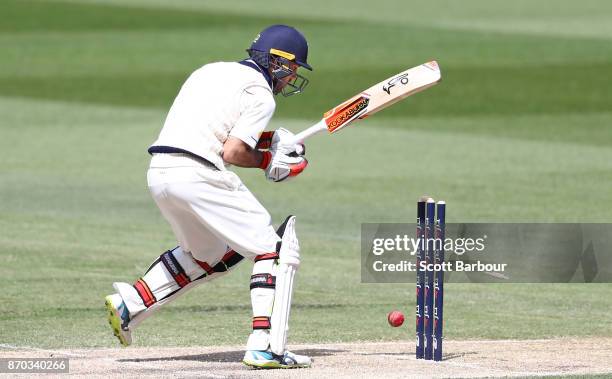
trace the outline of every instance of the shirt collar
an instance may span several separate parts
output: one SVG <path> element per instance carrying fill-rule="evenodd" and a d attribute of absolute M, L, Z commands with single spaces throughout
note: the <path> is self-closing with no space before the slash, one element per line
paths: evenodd
<path fill-rule="evenodd" d="M 264 77 L 272 89 L 273 84 L 271 76 L 268 71 L 268 70 L 262 67 L 255 62 L 251 59 L 246 59 L 238 62 L 238 63 L 252 68 L 260 72 Z"/>

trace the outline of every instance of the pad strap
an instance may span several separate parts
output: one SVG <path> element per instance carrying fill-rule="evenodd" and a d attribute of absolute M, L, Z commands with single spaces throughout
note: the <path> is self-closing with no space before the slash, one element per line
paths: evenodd
<path fill-rule="evenodd" d="M 229 250 L 222 258 L 220 262 L 213 267 L 214 272 L 224 272 L 228 270 L 233 266 L 240 262 L 244 258 L 233 250 Z"/>
<path fill-rule="evenodd" d="M 256 262 L 263 261 L 261 260 L 277 259 L 279 258 L 279 254 L 276 252 L 271 252 L 273 253 L 268 253 L 256 256 L 254 260 Z"/>
<path fill-rule="evenodd" d="M 162 254 L 160 257 L 161 262 L 163 263 L 165 267 L 172 276 L 181 289 L 191 282 L 189 278 L 186 274 L 183 268 L 174 256 L 171 250 L 169 250 Z"/>
<path fill-rule="evenodd" d="M 222 257 L 221 261 L 214 266 L 210 266 L 207 262 L 198 260 L 194 258 L 195 262 L 209 275 L 216 273 L 228 271 L 232 267 L 240 262 L 244 257 L 232 250 L 230 250 Z"/>
<path fill-rule="evenodd" d="M 269 330 L 271 326 L 270 319 L 270 317 L 262 316 L 256 316 L 258 317 L 253 317 L 252 326 L 253 330 L 257 330 L 264 329 Z"/>
<path fill-rule="evenodd" d="M 171 292 L 166 291 L 162 294 L 160 299 L 156 299 L 154 293 L 147 282 L 144 278 L 139 279 L 133 286 L 142 300 L 145 307 L 148 308 L 157 302 L 164 300 L 188 285 L 192 282 L 185 270 L 174 255 L 174 250 L 169 250 L 162 254 L 149 269 L 145 277 L 161 262 L 166 270 L 173 278 L 179 288 Z M 241 261 L 244 257 L 230 249 L 214 267 L 206 262 L 194 259 L 192 260 L 206 272 L 192 281 L 196 281 L 216 273 L 222 273 L 227 271 Z M 162 286 L 158 283 L 153 285 L 156 289 L 158 296 L 160 296 L 159 289 Z"/>
<path fill-rule="evenodd" d="M 157 301 L 146 282 L 142 279 L 137 280 L 134 286 L 138 294 L 141 298 L 144 304 L 147 308 L 154 304 Z"/>
<path fill-rule="evenodd" d="M 274 276 L 269 273 L 262 273 L 260 274 L 255 274 L 251 276 L 250 287 L 251 290 L 255 288 L 267 288 L 274 289 L 276 281 Z"/>

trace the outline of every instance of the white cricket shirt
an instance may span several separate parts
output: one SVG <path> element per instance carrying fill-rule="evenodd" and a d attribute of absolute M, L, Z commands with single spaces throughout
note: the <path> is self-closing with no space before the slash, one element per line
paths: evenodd
<path fill-rule="evenodd" d="M 240 139 L 253 148 L 256 144 L 260 134 L 266 127 L 275 110 L 275 103 L 272 91 L 262 73 L 252 68 L 236 62 L 218 62 L 205 65 L 192 73 L 183 85 L 170 109 L 159 136 L 152 146 L 167 146 L 188 151 L 209 161 L 221 170 L 225 170 L 225 164 L 221 157 L 224 143 L 230 135 Z"/>

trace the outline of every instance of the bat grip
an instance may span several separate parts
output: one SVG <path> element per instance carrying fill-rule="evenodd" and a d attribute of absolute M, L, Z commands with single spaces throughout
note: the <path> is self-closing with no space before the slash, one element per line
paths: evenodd
<path fill-rule="evenodd" d="M 327 130 L 327 124 L 326 124 L 324 119 L 322 119 L 317 123 L 301 132 L 296 135 L 295 134 L 295 138 L 293 142 L 295 144 L 303 142 L 306 138 L 310 137 L 313 135 L 325 130 Z"/>

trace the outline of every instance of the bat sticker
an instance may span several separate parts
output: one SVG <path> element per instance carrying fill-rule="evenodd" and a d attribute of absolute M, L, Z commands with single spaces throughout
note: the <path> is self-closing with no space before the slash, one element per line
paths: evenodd
<path fill-rule="evenodd" d="M 352 120 L 358 117 L 367 109 L 369 103 L 369 99 L 366 95 L 362 95 L 351 101 L 333 109 L 325 114 L 324 117 L 329 131 L 333 132 L 340 128 Z"/>
<path fill-rule="evenodd" d="M 402 85 L 406 85 L 409 81 L 408 77 L 409 73 L 405 73 L 401 75 L 400 75 L 389 80 L 386 85 L 383 86 L 383 90 L 388 94 L 390 95 L 391 93 L 391 88 L 393 88 L 398 82 L 402 84 Z"/>

